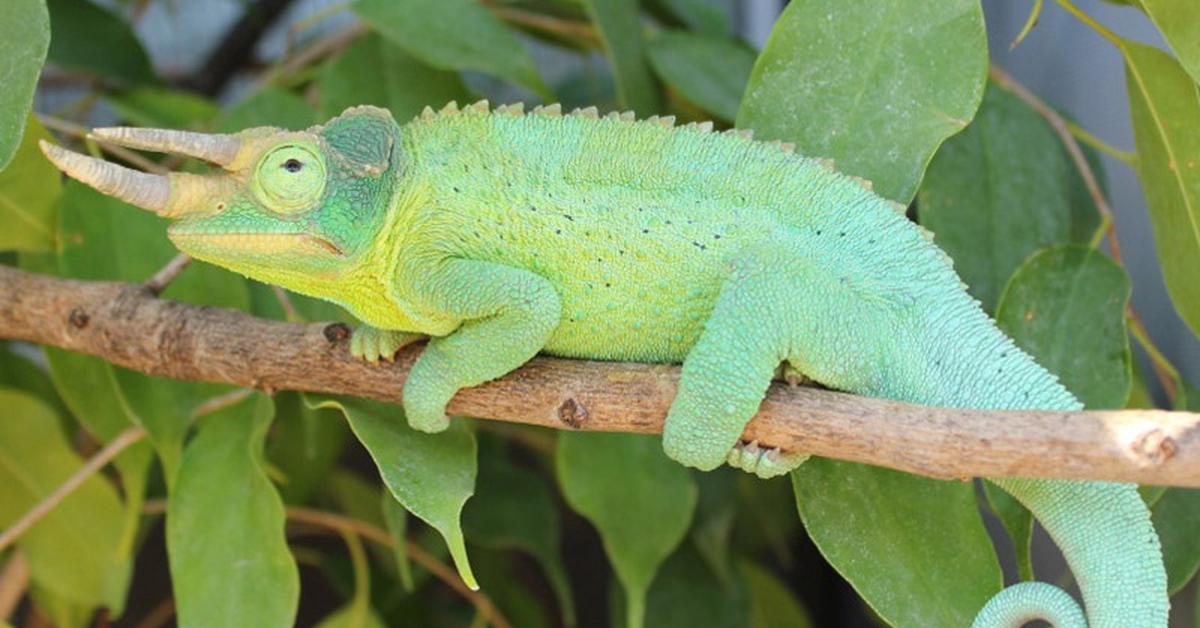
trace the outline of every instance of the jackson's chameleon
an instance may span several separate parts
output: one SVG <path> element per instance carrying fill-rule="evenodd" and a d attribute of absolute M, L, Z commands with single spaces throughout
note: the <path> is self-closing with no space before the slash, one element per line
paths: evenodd
<path fill-rule="evenodd" d="M 386 110 L 360 106 L 305 132 L 256 127 L 230 136 L 131 128 L 97 129 L 94 136 L 123 146 L 196 156 L 225 170 L 214 175 L 140 173 L 43 143 L 44 152 L 60 169 L 98 190 L 176 220 L 167 232 L 177 247 L 195 257 L 298 292 L 337 302 L 367 324 L 353 333 L 352 350 L 369 361 L 388 357 L 418 334 L 433 337 L 406 379 L 403 407 L 412 427 L 434 433 L 448 426 L 444 408 L 456 391 L 504 375 L 540 352 L 578 358 L 683 363 L 680 385 L 665 424 L 663 443 L 668 456 L 706 471 L 726 462 L 764 477 L 785 473 L 803 462 L 804 452 L 782 452 L 738 440 L 780 364 L 826 386 L 861 394 L 949 407 L 1079 409 L 1079 401 L 999 331 L 965 290 L 947 258 L 923 231 L 857 179 L 837 173 L 828 162 L 797 156 L 786 144 L 755 142 L 743 131 L 713 132 L 709 123 L 674 126 L 671 117 L 635 121 L 632 114 L 598 115 L 594 107 L 563 116 L 559 107 L 498 107 L 482 102 L 460 109 L 454 103 L 399 126 Z M 1031 510 L 1061 547 L 1078 580 L 1091 626 L 1166 626 L 1168 602 L 1159 545 L 1146 508 L 1132 485 L 1095 482 L 993 478 Z M 1065 592 L 1044 583 L 1022 583 L 995 595 L 975 620 L 979 626 L 1015 626 L 1042 616 L 1059 626 L 1084 626 L 1083 611 Z"/>

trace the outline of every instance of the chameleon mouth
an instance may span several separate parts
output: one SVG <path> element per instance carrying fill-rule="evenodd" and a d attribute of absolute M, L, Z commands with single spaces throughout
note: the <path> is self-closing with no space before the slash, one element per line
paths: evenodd
<path fill-rule="evenodd" d="M 203 254 L 208 251 L 224 253 L 235 251 L 263 254 L 290 252 L 301 253 L 317 253 L 345 257 L 345 252 L 341 247 L 328 239 L 305 233 L 255 233 L 251 232 L 231 233 L 219 233 L 176 229 L 173 224 L 168 230 L 168 236 L 181 250 Z"/>

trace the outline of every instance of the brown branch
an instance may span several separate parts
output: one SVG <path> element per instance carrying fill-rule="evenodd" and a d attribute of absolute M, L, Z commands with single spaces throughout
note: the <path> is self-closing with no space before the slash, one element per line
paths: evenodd
<path fill-rule="evenodd" d="M 772 385 L 761 409 L 742 437 L 768 446 L 883 466 L 939 478 L 1024 476 L 1114 480 L 1200 487 L 1200 414 L 1151 410 L 1071 412 L 941 409 L 810 388 Z M 353 395 L 398 403 L 404 379 L 420 348 L 402 350 L 394 363 L 370 364 L 352 358 L 348 352 L 349 329 L 343 324 L 298 324 L 262 320 L 237 311 L 185 305 L 156 298 L 142 285 L 58 279 L 0 266 L 0 337 L 46 344 L 100 356 L 113 363 L 142 372 L 186 380 L 216 381 L 269 390 L 301 390 Z M 680 373 L 675 366 L 602 362 L 539 357 L 504 378 L 458 393 L 448 408 L 454 414 L 566 429 L 659 433 Z"/>

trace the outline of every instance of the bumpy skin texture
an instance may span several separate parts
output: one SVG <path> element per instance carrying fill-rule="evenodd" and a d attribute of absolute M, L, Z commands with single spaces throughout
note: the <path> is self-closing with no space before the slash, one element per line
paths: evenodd
<path fill-rule="evenodd" d="M 667 454 L 685 464 L 707 470 L 727 462 L 765 477 L 786 472 L 805 460 L 804 452 L 776 452 L 737 441 L 780 366 L 830 387 L 867 395 L 949 407 L 1078 409 L 1080 405 L 1059 383 L 1003 335 L 964 290 L 949 261 L 924 232 L 859 182 L 778 145 L 754 142 L 737 132 L 710 133 L 707 127 L 596 116 L 594 110 L 566 116 L 550 107 L 530 115 L 478 106 L 427 113 L 399 128 L 385 111 L 363 106 L 301 134 L 258 128 L 244 132 L 236 166 L 252 182 L 176 222 L 170 233 L 179 247 L 197 257 L 284 287 L 337 302 L 375 329 L 356 331 L 355 352 L 371 360 L 389 356 L 413 332 L 433 337 L 409 376 L 403 395 L 407 418 L 416 429 L 434 431 L 446 428 L 445 406 L 456 391 L 508 373 L 540 351 L 567 357 L 684 363 L 679 388 L 662 437 Z M 997 478 L 996 482 L 1030 508 L 1062 548 L 1078 578 L 1092 626 L 1165 626 L 1168 603 L 1158 541 L 1135 487 L 1121 484 Z M 1049 585 L 1030 583 L 1002 593 L 980 613 L 976 626 L 1014 626 L 1033 616 L 1077 625 L 1079 610 Z M 279 172 L 283 157 L 306 154 L 315 149 L 324 187 Z M 273 196 L 300 199 L 320 193 L 308 206 L 277 208 Z"/>

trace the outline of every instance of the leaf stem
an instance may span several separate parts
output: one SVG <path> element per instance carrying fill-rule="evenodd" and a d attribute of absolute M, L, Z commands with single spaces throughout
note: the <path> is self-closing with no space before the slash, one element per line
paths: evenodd
<path fill-rule="evenodd" d="M 1133 152 L 1119 149 L 1092 134 L 1072 121 L 1066 119 L 1066 123 L 1071 134 L 1078 140 L 1097 150 L 1115 158 L 1123 162 L 1131 167 L 1136 157 Z"/>
<path fill-rule="evenodd" d="M 83 466 L 0 535 L 0 551 L 6 548 L 48 514 L 76 489 L 123 451 L 146 436 L 145 430 L 140 427 L 132 427 L 119 434 L 86 462 Z"/>
<path fill-rule="evenodd" d="M 1043 6 L 1043 0 L 1036 0 L 1027 19 L 1021 30 L 1010 44 L 1009 49 L 1011 51 L 1024 40 L 1036 24 L 1040 16 Z"/>
<path fill-rule="evenodd" d="M 1131 306 L 1126 313 L 1131 333 L 1146 353 L 1167 397 L 1169 404 L 1174 408 L 1178 396 L 1178 392 L 1183 386 L 1183 379 L 1179 372 L 1157 347 L 1151 338 L 1144 324 Z"/>
<path fill-rule="evenodd" d="M 1068 0 L 1056 0 L 1057 3 L 1083 23 L 1091 28 L 1119 49 L 1123 49 L 1124 43 L 1122 39 L 1113 32 L 1101 24 L 1093 18 L 1076 7 Z"/>
<path fill-rule="evenodd" d="M 164 266 L 145 282 L 146 288 L 156 295 L 160 295 L 172 281 L 173 281 L 190 265 L 192 258 L 184 253 L 179 253 L 170 260 Z"/>

